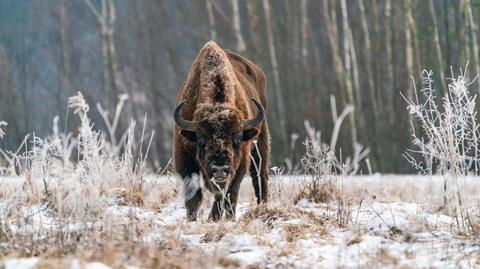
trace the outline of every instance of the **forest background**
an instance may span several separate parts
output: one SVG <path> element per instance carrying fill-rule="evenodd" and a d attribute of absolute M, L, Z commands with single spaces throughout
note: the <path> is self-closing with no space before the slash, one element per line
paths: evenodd
<path fill-rule="evenodd" d="M 125 129 L 131 118 L 142 124 L 147 113 L 147 128 L 156 132 L 149 158 L 154 167 L 164 167 L 171 157 L 173 114 L 178 91 L 188 72 L 198 50 L 209 40 L 215 40 L 222 46 L 244 55 L 259 65 L 267 75 L 269 99 L 268 117 L 272 136 L 272 165 L 285 166 L 291 170 L 299 166 L 306 120 L 321 131 L 327 142 L 333 127 L 330 96 L 334 95 L 339 110 L 349 103 L 356 107 L 343 127 L 338 144 L 344 156 L 351 155 L 353 144 L 360 143 L 370 148 L 369 161 L 373 171 L 388 173 L 409 173 L 414 171 L 402 155 L 412 142 L 410 120 L 402 94 L 408 99 L 414 98 L 413 84 L 420 88 L 423 68 L 434 70 L 438 96 L 444 96 L 448 82 L 444 79 L 467 65 L 471 81 L 480 72 L 479 37 L 480 0 L 409 0 L 403 1 L 381 0 L 307 0 L 291 1 L 255 0 L 141 1 L 115 0 L 2 0 L 0 4 L 0 120 L 7 121 L 6 135 L 0 142 L 0 148 L 15 149 L 29 132 L 43 137 L 51 133 L 53 117 L 58 115 L 61 126 L 68 130 L 77 125 L 67 106 L 67 98 L 81 91 L 90 104 L 101 104 L 103 108 L 113 111 L 123 93 L 128 95 L 120 125 Z M 107 129 L 97 107 L 92 107 L 90 115 L 96 128 Z M 480 84 L 477 79 L 470 88 L 480 93 Z"/>

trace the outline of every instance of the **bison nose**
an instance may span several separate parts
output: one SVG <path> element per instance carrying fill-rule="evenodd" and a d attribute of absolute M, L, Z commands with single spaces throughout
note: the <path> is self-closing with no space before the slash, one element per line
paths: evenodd
<path fill-rule="evenodd" d="M 223 178 L 227 176 L 229 169 L 230 168 L 226 165 L 212 165 L 211 168 L 212 172 L 214 177 L 219 178 Z"/>

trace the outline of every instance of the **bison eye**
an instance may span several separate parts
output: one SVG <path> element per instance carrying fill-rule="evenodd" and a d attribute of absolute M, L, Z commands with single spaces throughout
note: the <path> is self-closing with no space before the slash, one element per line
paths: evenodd
<path fill-rule="evenodd" d="M 237 136 L 233 138 L 233 141 L 235 146 L 239 146 L 240 145 L 242 141 L 242 137 L 238 136 Z"/>

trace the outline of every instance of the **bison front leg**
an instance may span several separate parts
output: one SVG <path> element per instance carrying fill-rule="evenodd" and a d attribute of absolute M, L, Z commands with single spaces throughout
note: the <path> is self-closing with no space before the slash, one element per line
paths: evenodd
<path fill-rule="evenodd" d="M 220 220 L 225 210 L 227 219 L 231 220 L 235 220 L 236 211 L 236 207 L 238 199 L 240 185 L 243 178 L 246 172 L 245 169 L 245 165 L 241 164 L 234 177 L 226 193 L 224 194 L 219 194 L 215 195 L 215 199 L 209 218 L 211 220 L 216 221 Z"/>
<path fill-rule="evenodd" d="M 193 156 L 184 150 L 180 150 L 174 153 L 175 159 L 175 167 L 177 171 L 180 175 L 182 179 L 184 191 L 185 199 L 185 204 L 187 216 L 187 221 L 196 221 L 197 217 L 198 210 L 201 204 L 203 196 L 199 183 L 199 170 L 195 160 Z"/>
<path fill-rule="evenodd" d="M 238 198 L 238 187 L 233 189 L 225 194 L 219 194 L 215 195 L 215 199 L 209 216 L 209 220 L 215 221 L 219 221 L 222 217 L 224 211 L 226 211 L 226 215 L 227 219 L 231 220 L 235 220 L 235 216 L 236 206 Z"/>
<path fill-rule="evenodd" d="M 201 204 L 202 204 L 202 200 L 203 196 L 202 191 L 199 187 L 197 190 L 190 189 L 189 191 L 189 187 L 184 185 L 191 184 L 193 183 L 188 183 L 189 179 L 191 181 L 196 179 L 190 176 L 183 179 L 184 186 L 185 192 L 185 207 L 187 210 L 187 220 L 190 221 L 196 221 L 197 219 L 197 214 Z"/>
<path fill-rule="evenodd" d="M 224 198 L 223 200 L 224 195 L 222 194 L 216 194 L 215 196 L 215 200 L 214 202 L 208 219 L 216 222 L 220 220 L 223 214 L 224 208 Z"/>
<path fill-rule="evenodd" d="M 258 140 L 256 144 L 252 144 L 252 158 L 250 166 L 250 173 L 256 196 L 258 205 L 259 204 L 267 201 L 268 195 L 268 183 L 269 147 L 268 128 L 265 122 L 260 133 Z"/>

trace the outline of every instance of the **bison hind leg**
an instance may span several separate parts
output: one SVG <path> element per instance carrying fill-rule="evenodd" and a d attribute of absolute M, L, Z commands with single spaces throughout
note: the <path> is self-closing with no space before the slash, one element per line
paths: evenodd
<path fill-rule="evenodd" d="M 252 146 L 252 157 L 250 167 L 249 169 L 258 204 L 262 203 L 267 202 L 268 194 L 268 167 L 269 161 L 268 156 L 269 150 L 268 135 L 262 130 L 259 137 L 257 144 Z"/>

